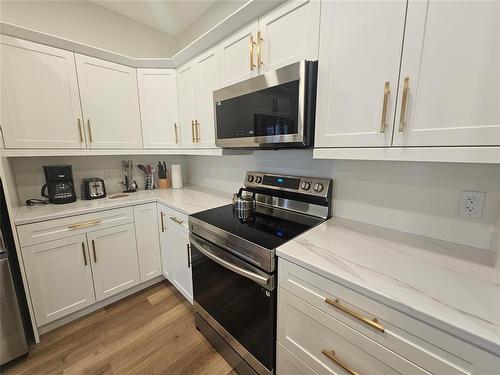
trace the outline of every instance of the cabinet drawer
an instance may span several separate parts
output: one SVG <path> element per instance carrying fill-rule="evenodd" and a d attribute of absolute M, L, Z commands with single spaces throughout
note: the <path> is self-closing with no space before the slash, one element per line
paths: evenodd
<path fill-rule="evenodd" d="M 185 214 L 175 210 L 168 207 L 165 211 L 165 215 L 163 217 L 163 221 L 165 226 L 167 227 L 172 226 L 176 227 L 180 229 L 181 228 L 184 230 L 188 232 L 189 231 L 188 222 L 188 215 Z"/>
<path fill-rule="evenodd" d="M 378 375 L 393 375 L 397 374 L 414 375 L 424 375 L 429 373 L 343 323 L 295 296 L 280 287 L 278 294 L 278 341 L 305 363 L 319 374 L 335 374 L 354 373 Z"/>
<path fill-rule="evenodd" d="M 97 230 L 116 226 L 133 222 L 133 211 L 132 207 L 128 207 L 80 215 L 59 219 L 49 220 L 42 222 L 18 226 L 17 230 L 21 247 L 23 247 L 89 232 Z"/>
<path fill-rule="evenodd" d="M 426 324 L 372 299 L 283 259 L 279 258 L 279 286 L 288 291 L 319 310 L 347 326 L 434 374 L 447 375 L 482 374 L 496 374 L 500 361 L 497 357 L 431 326 Z M 379 331 L 372 323 L 375 317 L 379 325 L 383 327 L 383 332 Z M 360 320 L 365 318 L 368 322 Z"/>
<path fill-rule="evenodd" d="M 277 343 L 276 360 L 276 375 L 316 375 L 318 374 L 279 343 Z"/>

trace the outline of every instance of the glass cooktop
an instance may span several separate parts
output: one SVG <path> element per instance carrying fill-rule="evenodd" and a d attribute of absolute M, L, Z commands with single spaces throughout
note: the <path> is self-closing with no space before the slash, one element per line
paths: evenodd
<path fill-rule="evenodd" d="M 239 237 L 261 246 L 270 250 L 274 249 L 318 224 L 324 221 L 323 219 L 288 212 L 281 210 L 272 210 L 258 206 L 256 211 L 247 219 L 240 219 L 233 212 L 233 206 L 231 204 L 204 211 L 191 215 L 193 217 Z"/>

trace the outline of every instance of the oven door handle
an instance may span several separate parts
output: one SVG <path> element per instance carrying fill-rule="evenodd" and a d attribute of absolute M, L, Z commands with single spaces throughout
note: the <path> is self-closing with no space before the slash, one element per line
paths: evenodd
<path fill-rule="evenodd" d="M 206 248 L 206 245 L 201 243 L 197 240 L 191 237 L 190 242 L 195 245 L 198 251 L 199 251 L 212 260 L 227 269 L 234 272 L 255 282 L 265 287 L 271 286 L 272 277 L 265 277 L 240 267 L 219 257 Z"/>

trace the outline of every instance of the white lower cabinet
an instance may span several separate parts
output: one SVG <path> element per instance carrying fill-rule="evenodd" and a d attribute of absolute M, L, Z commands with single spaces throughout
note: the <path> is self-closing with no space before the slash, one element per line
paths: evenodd
<path fill-rule="evenodd" d="M 160 219 L 160 234 L 163 274 L 192 304 L 193 300 L 193 292 L 191 262 L 191 256 L 189 242 L 188 216 L 163 205 L 159 204 L 158 208 Z"/>
<path fill-rule="evenodd" d="M 92 267 L 96 297 L 98 301 L 102 300 L 118 293 L 138 284 L 140 279 L 135 234 L 135 229 L 133 223 L 120 226 L 96 231 L 87 234 L 89 244 L 92 258 Z"/>
<path fill-rule="evenodd" d="M 280 258 L 278 276 L 277 375 L 300 374 L 334 374 L 343 375 L 349 373 L 380 375 L 398 374 L 411 375 L 435 374 L 444 375 L 488 375 L 498 374 L 500 358 L 414 318 L 398 311 L 295 264 Z"/>
<path fill-rule="evenodd" d="M 140 275 L 140 281 L 143 282 L 147 281 L 157 276 L 161 275 L 162 271 L 160 252 L 160 245 L 157 224 L 157 210 L 155 202 L 138 206 L 134 206 L 134 212 L 135 228 Z"/>
<path fill-rule="evenodd" d="M 37 325 L 41 326 L 92 304 L 96 301 L 92 276 L 90 255 L 88 251 L 86 234 L 75 236 L 22 248 L 22 252 Z"/>

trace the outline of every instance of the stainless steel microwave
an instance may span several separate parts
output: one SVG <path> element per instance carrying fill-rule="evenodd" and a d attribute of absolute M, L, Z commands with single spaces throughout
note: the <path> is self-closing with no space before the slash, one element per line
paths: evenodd
<path fill-rule="evenodd" d="M 214 92 L 216 145 L 223 148 L 266 148 L 270 149 L 287 148 L 305 148 L 313 146 L 316 97 L 317 69 L 317 61 L 301 61 L 290 65 L 221 89 Z"/>

